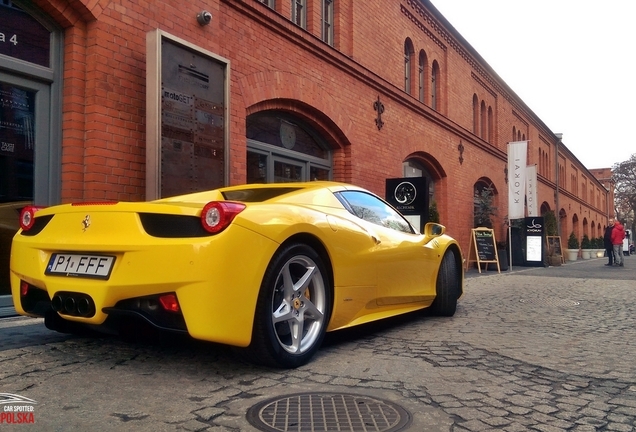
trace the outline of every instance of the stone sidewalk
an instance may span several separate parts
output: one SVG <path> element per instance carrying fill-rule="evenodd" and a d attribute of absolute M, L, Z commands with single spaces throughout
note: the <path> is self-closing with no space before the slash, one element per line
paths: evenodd
<path fill-rule="evenodd" d="M 240 360 L 227 347 L 190 341 L 167 341 L 157 344 L 130 344 L 114 338 L 89 339 L 49 333 L 38 319 L 20 318 L 0 319 L 0 391 L 35 399 L 35 425 L 2 425 L 2 430 L 40 430 L 239 431 L 274 430 L 254 428 L 245 415 L 258 403 L 301 393 L 342 393 L 377 398 L 402 406 L 410 417 L 408 425 L 399 430 L 425 431 L 636 431 L 636 267 L 636 258 L 627 256 L 625 268 L 606 268 L 602 259 L 572 262 L 560 267 L 515 269 L 508 273 L 467 274 L 466 291 L 454 318 L 435 318 L 418 313 L 330 335 L 312 363 L 292 371 L 257 367 Z"/>

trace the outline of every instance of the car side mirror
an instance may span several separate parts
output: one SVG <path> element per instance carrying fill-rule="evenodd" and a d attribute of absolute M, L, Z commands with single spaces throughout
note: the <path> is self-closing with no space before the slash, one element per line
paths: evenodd
<path fill-rule="evenodd" d="M 445 226 L 437 223 L 430 222 L 426 224 L 425 229 L 425 235 L 428 237 L 435 237 L 443 235 L 445 232 Z"/>

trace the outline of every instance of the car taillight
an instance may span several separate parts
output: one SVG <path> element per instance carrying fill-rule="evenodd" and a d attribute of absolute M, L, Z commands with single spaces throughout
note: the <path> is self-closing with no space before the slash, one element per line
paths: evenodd
<path fill-rule="evenodd" d="M 29 230 L 33 225 L 35 221 L 35 213 L 44 207 L 31 206 L 27 206 L 22 209 L 20 216 L 20 226 L 24 232 L 25 231 Z"/>
<path fill-rule="evenodd" d="M 226 201 L 213 201 L 205 205 L 201 214 L 201 223 L 205 230 L 212 233 L 218 233 L 225 229 L 232 221 L 236 215 L 246 208 L 245 204 L 236 202 Z"/>
<path fill-rule="evenodd" d="M 180 308 L 175 294 L 167 294 L 159 297 L 159 301 L 164 310 L 171 312 L 179 312 Z"/>
<path fill-rule="evenodd" d="M 23 281 L 21 281 L 20 284 L 20 295 L 23 297 L 27 295 L 29 290 L 29 285 L 27 282 Z"/>

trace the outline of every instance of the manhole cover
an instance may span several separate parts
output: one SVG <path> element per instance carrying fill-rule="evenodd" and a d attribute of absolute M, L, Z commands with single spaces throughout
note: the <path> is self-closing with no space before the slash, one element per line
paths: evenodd
<path fill-rule="evenodd" d="M 576 306 L 581 305 L 579 301 L 570 300 L 566 299 L 520 299 L 519 302 L 523 304 L 535 305 L 562 306 Z"/>
<path fill-rule="evenodd" d="M 303 393 L 274 398 L 258 403 L 249 409 L 247 413 L 247 421 L 259 430 L 268 432 L 289 431 L 303 432 L 336 431 L 378 431 L 389 432 L 400 431 L 411 424 L 411 415 L 403 408 L 391 402 L 364 395 L 337 393 Z"/>

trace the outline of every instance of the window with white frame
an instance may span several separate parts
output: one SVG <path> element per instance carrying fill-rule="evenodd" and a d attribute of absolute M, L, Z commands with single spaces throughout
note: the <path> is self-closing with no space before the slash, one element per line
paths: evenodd
<path fill-rule="evenodd" d="M 291 8 L 292 6 L 291 14 L 291 18 L 294 23 L 300 27 L 306 29 L 306 0 L 292 0 Z"/>
<path fill-rule="evenodd" d="M 333 26 L 334 22 L 334 0 L 322 0 L 322 14 L 321 18 L 322 24 L 322 40 L 333 47 L 334 41 L 334 30 Z"/>
<path fill-rule="evenodd" d="M 256 0 L 264 4 L 273 9 L 274 9 L 275 5 L 275 0 Z"/>

